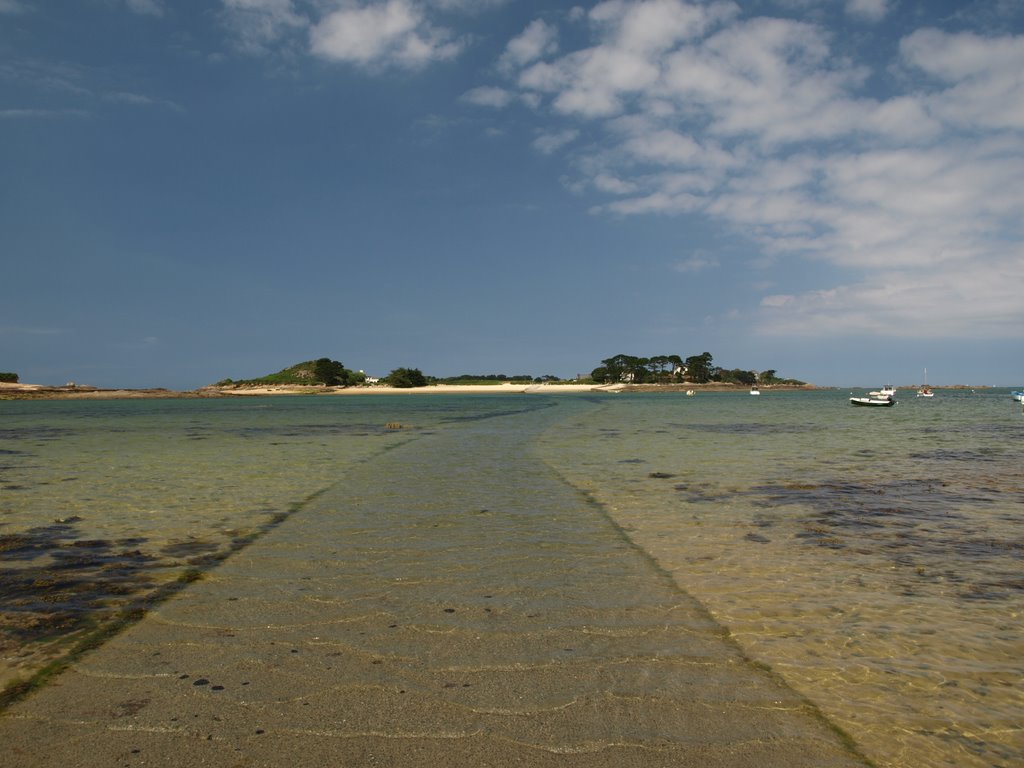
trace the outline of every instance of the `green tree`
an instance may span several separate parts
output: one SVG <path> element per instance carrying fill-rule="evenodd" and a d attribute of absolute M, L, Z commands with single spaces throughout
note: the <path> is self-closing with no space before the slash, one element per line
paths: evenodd
<path fill-rule="evenodd" d="M 0 372 L 0 382 L 9 383 L 19 383 L 19 376 L 17 373 L 5 372 Z"/>
<path fill-rule="evenodd" d="M 756 372 L 739 369 L 732 369 L 730 370 L 720 370 L 719 375 L 722 381 L 733 383 L 737 383 L 749 386 L 757 382 Z"/>
<path fill-rule="evenodd" d="M 704 353 L 686 358 L 685 364 L 687 369 L 687 376 L 688 380 L 698 383 L 706 383 L 711 380 L 714 372 L 712 365 L 712 356 L 708 351 Z"/>
<path fill-rule="evenodd" d="M 601 366 L 604 370 L 604 380 L 611 382 L 620 382 L 627 371 L 629 356 L 619 354 L 601 361 Z"/>
<path fill-rule="evenodd" d="M 398 368 L 391 371 L 384 381 L 389 385 L 398 388 L 410 388 L 427 386 L 427 379 L 419 369 L 402 368 Z"/>
<path fill-rule="evenodd" d="M 647 367 L 656 382 L 663 382 L 669 377 L 673 366 L 670 357 L 665 355 L 657 355 L 651 357 L 648 362 Z"/>
<path fill-rule="evenodd" d="M 314 367 L 314 376 L 316 380 L 327 386 L 342 386 L 347 385 L 349 372 L 339 361 L 333 361 L 326 357 L 315 360 Z"/>
<path fill-rule="evenodd" d="M 605 380 L 616 382 L 624 381 L 632 383 L 642 383 L 648 381 L 652 378 L 648 365 L 650 361 L 646 358 L 621 354 L 601 361 L 602 365 L 606 370 Z"/>

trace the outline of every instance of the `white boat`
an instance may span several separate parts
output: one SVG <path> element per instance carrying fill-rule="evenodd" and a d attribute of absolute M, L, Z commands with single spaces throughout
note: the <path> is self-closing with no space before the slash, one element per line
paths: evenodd
<path fill-rule="evenodd" d="M 691 389 L 685 392 L 686 396 L 691 397 L 695 395 L 695 391 Z"/>
<path fill-rule="evenodd" d="M 894 406 L 896 402 L 894 398 L 890 396 L 882 397 L 876 397 L 872 392 L 872 396 L 866 397 L 850 397 L 849 400 L 852 405 L 857 406 L 889 407 Z"/>
<path fill-rule="evenodd" d="M 750 395 L 760 395 L 760 391 L 756 385 L 752 386 L 750 391 Z"/>
<path fill-rule="evenodd" d="M 1012 399 L 1015 401 L 1024 403 L 1024 391 L 1012 391 L 1011 394 Z"/>
<path fill-rule="evenodd" d="M 892 385 L 886 384 L 884 387 L 877 391 L 873 391 L 869 392 L 869 396 L 873 398 L 884 398 L 888 397 L 895 398 L 896 394 L 896 390 Z"/>
<path fill-rule="evenodd" d="M 934 397 L 934 393 L 932 391 L 928 386 L 927 381 L 927 369 L 924 369 L 924 382 L 920 389 L 917 392 L 916 396 L 919 397 L 929 398 Z"/>

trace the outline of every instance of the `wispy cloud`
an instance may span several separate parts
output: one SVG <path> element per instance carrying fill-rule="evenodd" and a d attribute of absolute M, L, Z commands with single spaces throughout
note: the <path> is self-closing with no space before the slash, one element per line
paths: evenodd
<path fill-rule="evenodd" d="M 309 25 L 309 20 L 297 11 L 292 0 L 223 0 L 223 18 L 238 48 L 246 53 L 255 54 L 267 53 L 293 34 L 305 31 Z"/>
<path fill-rule="evenodd" d="M 558 149 L 558 139 L 586 126 L 605 139 L 575 153 L 576 187 L 610 197 L 594 211 L 624 215 L 697 213 L 747 236 L 773 264 L 804 259 L 835 266 L 832 279 L 811 290 L 778 287 L 762 301 L 761 332 L 816 334 L 864 332 L 881 334 L 1016 335 L 1024 315 L 1024 213 L 1024 191 L 1014 179 L 1024 178 L 1024 36 L 919 29 L 904 36 L 896 60 L 868 64 L 834 52 L 830 30 L 813 21 L 743 16 L 734 3 L 657 0 L 630 3 L 611 1 L 598 4 L 587 13 L 591 43 L 565 52 L 539 42 L 557 38 L 546 22 L 517 37 L 524 53 L 516 59 L 505 51 L 499 63 L 508 80 L 499 88 L 506 103 L 513 91 L 536 104 L 538 118 L 557 117 L 562 128 L 541 128 L 536 148 Z M 866 21 L 881 21 L 893 6 L 881 0 L 849 0 L 844 11 Z M 884 98 L 868 95 L 869 80 L 891 75 L 894 90 Z M 675 266 L 682 272 L 711 267 L 698 257 Z"/>
<path fill-rule="evenodd" d="M 548 155 L 575 141 L 579 134 L 578 130 L 569 128 L 564 130 L 551 132 L 545 131 L 535 138 L 531 145 L 543 154 Z"/>
<path fill-rule="evenodd" d="M 164 8 L 161 0 L 126 0 L 126 7 L 131 11 L 138 14 L 160 17 L 164 15 Z"/>
<path fill-rule="evenodd" d="M 0 109 L 0 119 L 49 119 L 78 118 L 89 117 L 90 113 L 86 110 L 72 109 L 48 109 L 26 108 L 11 108 L 9 109 Z"/>
<path fill-rule="evenodd" d="M 878 22 L 885 18 L 891 9 L 892 0 L 847 0 L 845 9 L 847 14 L 853 17 L 870 22 Z"/>
<path fill-rule="evenodd" d="M 545 56 L 554 54 L 558 48 L 558 35 L 557 28 L 539 19 L 532 22 L 521 34 L 509 41 L 498 63 L 500 69 L 507 72 L 531 63 Z"/>
<path fill-rule="evenodd" d="M 448 22 L 455 16 L 471 17 L 507 4 L 513 0 L 221 0 L 221 16 L 236 48 L 248 54 L 265 55 L 287 55 L 310 54 L 324 60 L 374 73 L 396 70 L 420 70 L 434 63 L 453 60 L 463 53 L 470 44 L 471 37 L 458 33 Z M 546 24 L 537 22 L 517 40 L 510 43 L 506 55 L 511 67 L 529 57 L 531 49 L 551 53 L 551 41 L 546 39 Z"/>
<path fill-rule="evenodd" d="M 174 101 L 134 91 L 119 89 L 123 85 L 119 75 L 79 65 L 59 62 L 45 62 L 30 60 L 16 60 L 0 64 L 0 81 L 6 81 L 27 94 L 26 100 L 47 105 L 22 108 L 12 107 L 0 111 L 0 116 L 8 118 L 49 118 L 93 116 L 100 113 L 103 104 L 118 104 L 141 107 L 155 107 L 181 112 L 185 109 Z"/>
<path fill-rule="evenodd" d="M 373 68 L 398 67 L 416 69 L 435 61 L 454 58 L 461 52 L 463 45 L 450 30 L 430 23 L 422 7 L 408 0 L 387 0 L 383 3 L 361 6 L 347 5 L 328 14 L 311 29 L 311 52 L 326 59 Z"/>
<path fill-rule="evenodd" d="M 16 60 L 0 63 L 0 80 L 5 80 L 17 86 L 27 88 L 37 92 L 44 92 L 67 96 L 81 96 L 90 97 L 94 95 L 94 91 L 83 83 L 88 77 L 89 73 L 81 67 L 64 63 L 29 60 Z"/>
<path fill-rule="evenodd" d="M 160 107 L 177 112 L 181 112 L 185 111 L 183 107 L 175 102 L 169 100 L 156 98 L 142 94 L 121 91 L 103 94 L 102 99 L 107 102 L 132 106 L 148 107 L 153 106 Z"/>
<path fill-rule="evenodd" d="M 15 336 L 45 336 L 58 335 L 67 333 L 66 329 L 43 327 L 6 326 L 0 326 L 0 335 Z"/>
<path fill-rule="evenodd" d="M 0 14 L 7 14 L 11 15 L 25 13 L 31 9 L 26 3 L 19 0 L 0 0 Z"/>
<path fill-rule="evenodd" d="M 678 272 L 685 273 L 695 273 L 719 267 L 719 261 L 714 255 L 701 252 L 693 255 L 675 264 L 673 268 Z"/>
<path fill-rule="evenodd" d="M 482 86 L 470 90 L 463 94 L 462 99 L 467 102 L 475 105 L 500 109 L 509 105 L 518 96 L 513 92 L 503 88 L 488 86 Z"/>

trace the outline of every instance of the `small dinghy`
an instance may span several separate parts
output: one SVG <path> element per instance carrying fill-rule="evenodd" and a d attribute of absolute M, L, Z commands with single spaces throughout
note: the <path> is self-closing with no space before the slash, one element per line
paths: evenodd
<path fill-rule="evenodd" d="M 888 407 L 894 406 L 896 402 L 891 396 L 879 397 L 870 396 L 868 397 L 850 397 L 849 400 L 852 405 L 857 406 Z"/>

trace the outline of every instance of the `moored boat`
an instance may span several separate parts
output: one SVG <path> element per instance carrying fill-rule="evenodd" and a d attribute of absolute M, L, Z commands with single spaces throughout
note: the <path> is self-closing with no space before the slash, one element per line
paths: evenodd
<path fill-rule="evenodd" d="M 929 387 L 927 381 L 927 370 L 925 367 L 924 372 L 924 382 L 920 389 L 917 392 L 916 396 L 919 397 L 929 398 L 934 397 L 934 393 L 932 391 Z"/>
<path fill-rule="evenodd" d="M 895 405 L 896 401 L 890 396 L 882 397 L 871 396 L 867 397 L 850 397 L 849 400 L 852 405 L 859 406 L 890 407 Z"/>

